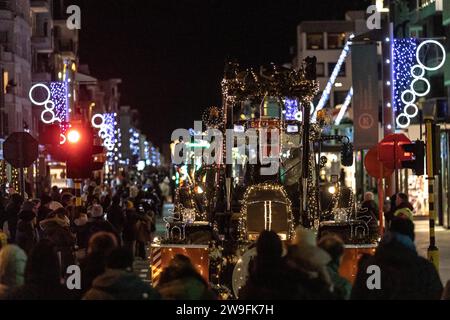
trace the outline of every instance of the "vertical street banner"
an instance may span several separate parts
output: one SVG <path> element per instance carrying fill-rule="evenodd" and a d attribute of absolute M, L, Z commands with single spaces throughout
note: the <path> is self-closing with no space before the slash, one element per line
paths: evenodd
<path fill-rule="evenodd" d="M 352 77 L 354 93 L 353 98 L 354 146 L 356 150 L 369 149 L 378 143 L 378 107 L 379 103 L 378 94 L 378 81 L 377 58 L 376 44 L 353 44 L 351 48 L 352 64 Z"/>

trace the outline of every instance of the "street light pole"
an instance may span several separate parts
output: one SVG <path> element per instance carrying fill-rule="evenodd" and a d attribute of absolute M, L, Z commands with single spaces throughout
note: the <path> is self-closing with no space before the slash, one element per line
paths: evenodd
<path fill-rule="evenodd" d="M 383 137 L 384 137 L 395 132 L 394 100 L 393 102 L 394 92 L 393 65 L 394 63 L 393 59 L 394 35 L 394 11 L 395 7 L 392 1 L 388 1 L 387 5 L 389 8 L 389 12 L 386 12 L 383 21 L 382 29 L 383 27 L 382 51 L 383 98 L 382 113 L 382 123 Z M 398 191 L 397 180 L 399 170 L 395 169 L 395 174 L 385 179 L 385 194 L 389 196 Z M 378 205 L 382 206 L 382 202 Z"/>
<path fill-rule="evenodd" d="M 434 264 L 437 270 L 439 270 L 439 250 L 436 245 L 435 236 L 435 228 L 436 212 L 434 204 L 434 187 L 435 175 L 434 171 L 433 148 L 434 146 L 435 124 L 432 117 L 425 117 L 426 137 L 426 165 L 427 169 L 428 189 L 429 220 L 429 246 L 427 252 L 428 259 Z"/>

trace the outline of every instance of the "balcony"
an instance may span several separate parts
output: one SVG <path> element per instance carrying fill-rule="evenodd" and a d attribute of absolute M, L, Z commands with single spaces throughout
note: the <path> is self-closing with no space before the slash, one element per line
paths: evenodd
<path fill-rule="evenodd" d="M 35 13 L 45 13 L 50 12 L 50 5 L 48 0 L 31 0 L 30 7 L 31 10 Z"/>

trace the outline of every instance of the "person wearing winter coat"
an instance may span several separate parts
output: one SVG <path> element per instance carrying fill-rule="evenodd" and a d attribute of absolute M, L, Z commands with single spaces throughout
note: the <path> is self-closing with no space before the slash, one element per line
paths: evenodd
<path fill-rule="evenodd" d="M 125 214 L 120 204 L 120 196 L 118 195 L 114 195 L 112 199 L 112 203 L 107 210 L 107 220 L 116 228 L 117 232 L 121 235 L 123 231 L 126 220 Z"/>
<path fill-rule="evenodd" d="M 339 270 L 343 256 L 344 252 L 344 243 L 340 237 L 332 234 L 330 235 L 326 235 L 321 238 L 318 243 L 318 246 L 324 250 L 330 255 L 332 259 L 327 266 L 327 270 L 330 276 L 332 282 L 334 286 L 334 292 L 337 299 L 341 299 L 348 300 L 350 297 L 352 287 L 350 282 L 339 274 Z"/>
<path fill-rule="evenodd" d="M 65 272 L 68 266 L 75 263 L 74 250 L 75 242 L 76 240 L 74 235 L 70 231 L 70 222 L 67 216 L 67 212 L 64 208 L 60 208 L 50 213 L 47 219 L 41 221 L 40 226 L 42 230 L 42 238 L 50 240 L 53 244 L 60 257 L 62 271 Z"/>
<path fill-rule="evenodd" d="M 137 256 L 143 259 L 147 258 L 146 257 L 146 253 L 145 248 L 148 242 L 152 241 L 152 232 L 154 231 L 154 227 L 153 220 L 151 214 L 155 215 L 150 211 L 144 213 L 138 214 L 138 219 L 136 227 L 137 229 Z"/>
<path fill-rule="evenodd" d="M 22 286 L 24 283 L 24 277 L 25 267 L 27 260 L 27 256 L 23 250 L 19 247 L 15 245 L 7 245 L 2 247 L 0 251 L 0 300 L 6 299 L 11 291 L 18 287 Z"/>
<path fill-rule="evenodd" d="M 78 262 L 85 257 L 89 239 L 90 235 L 90 231 L 88 221 L 88 216 L 83 207 L 77 207 L 75 210 L 74 220 L 71 226 L 71 233 L 75 234 L 76 240 L 76 256 Z"/>
<path fill-rule="evenodd" d="M 16 244 L 24 250 L 26 254 L 29 254 L 31 250 L 38 240 L 38 236 L 36 228 L 36 216 L 35 212 L 27 210 L 22 210 L 18 215 L 19 220 L 17 225 L 16 238 Z"/>
<path fill-rule="evenodd" d="M 125 211 L 126 217 L 126 221 L 124 227 L 123 233 L 122 235 L 124 247 L 128 248 L 133 254 L 135 257 L 136 242 L 138 238 L 138 228 L 137 224 L 138 220 L 138 216 L 134 209 L 128 209 Z"/>
<path fill-rule="evenodd" d="M 248 270 L 249 276 L 245 284 L 239 292 L 239 299 L 246 300 L 254 299 L 257 300 L 266 300 L 289 299 L 292 291 L 288 290 L 283 278 L 279 274 L 284 268 L 284 264 L 282 258 L 283 246 L 280 237 L 273 231 L 262 231 L 259 236 L 256 247 L 257 251 L 256 257 L 250 262 Z"/>
<path fill-rule="evenodd" d="M 91 289 L 84 295 L 83 300 L 154 300 L 159 299 L 159 293 L 149 285 L 142 281 L 132 270 L 133 262 L 133 257 L 131 252 L 124 248 L 115 248 L 106 259 L 106 269 L 104 273 L 100 275 L 93 281 Z"/>
<path fill-rule="evenodd" d="M 441 298 L 443 287 L 438 273 L 434 265 L 426 259 L 418 255 L 414 242 L 414 225 L 411 220 L 397 217 L 394 217 L 391 222 L 389 233 L 387 231 L 373 256 L 364 256 L 359 260 L 358 272 L 353 287 L 351 295 L 351 299 L 358 300 L 437 300 Z M 379 289 L 370 290 L 367 285 L 368 278 L 373 274 L 367 271 L 370 265 L 378 266 L 380 271 Z"/>
<path fill-rule="evenodd" d="M 16 238 L 16 234 L 18 218 L 18 215 L 21 209 L 21 206 L 23 202 L 23 198 L 20 194 L 14 193 L 11 197 L 6 207 L 5 212 L 5 217 L 1 218 L 0 225 L 1 227 L 7 221 L 8 225 L 9 238 L 11 242 L 14 242 Z"/>
<path fill-rule="evenodd" d="M 413 219 L 413 213 L 414 209 L 412 205 L 409 203 L 407 195 L 403 193 L 399 193 L 396 195 L 395 204 L 395 210 L 393 214 L 394 217 L 397 217 L 406 218 L 412 221 Z"/>
<path fill-rule="evenodd" d="M 57 253 L 53 243 L 46 239 L 39 241 L 31 251 L 26 264 L 25 273 L 25 281 L 23 285 L 12 290 L 7 297 L 8 300 L 66 300 L 73 299 L 73 296 L 66 287 L 62 285 L 60 265 Z"/>

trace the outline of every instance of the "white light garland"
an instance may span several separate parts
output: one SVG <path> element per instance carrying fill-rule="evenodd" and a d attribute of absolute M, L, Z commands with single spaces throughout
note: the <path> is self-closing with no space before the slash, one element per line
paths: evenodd
<path fill-rule="evenodd" d="M 91 123 L 93 127 L 99 129 L 98 136 L 103 140 L 103 144 L 105 148 L 109 151 L 113 151 L 115 147 L 116 141 L 115 143 L 115 138 L 113 134 L 114 130 L 111 130 L 106 122 L 105 117 L 103 114 L 96 114 L 91 118 Z M 101 120 L 99 123 L 97 119 Z"/>
<path fill-rule="evenodd" d="M 351 87 L 345 99 L 344 103 L 343 103 L 339 112 L 335 120 L 335 125 L 339 125 L 346 112 L 349 105 L 350 105 L 353 94 L 353 87 Z"/>
<path fill-rule="evenodd" d="M 44 106 L 44 109 L 41 114 L 41 121 L 46 124 L 50 124 L 56 121 L 57 122 L 61 122 L 61 119 L 57 118 L 54 112 L 55 104 L 51 99 L 51 95 L 50 88 L 46 85 L 42 83 L 37 83 L 30 88 L 29 93 L 29 98 L 32 103 L 38 106 Z M 44 88 L 47 93 L 47 96 L 45 100 L 41 101 L 36 101 L 33 97 L 33 91 L 37 88 Z M 44 116 L 48 113 L 52 117 L 48 117 Z"/>
<path fill-rule="evenodd" d="M 446 58 L 446 53 L 445 49 L 442 44 L 435 40 L 426 40 L 421 43 L 417 48 L 416 53 L 416 59 L 418 64 L 411 67 L 411 76 L 414 78 L 410 85 L 410 88 L 402 92 L 401 96 L 401 100 L 405 105 L 403 112 L 398 115 L 396 119 L 396 123 L 399 128 L 405 128 L 409 126 L 412 118 L 416 117 L 419 110 L 415 102 L 417 97 L 423 97 L 427 95 L 431 90 L 431 86 L 429 80 L 424 77 L 425 73 L 425 70 L 432 71 L 436 71 L 444 65 Z M 419 53 L 423 46 L 428 44 L 433 44 L 438 46 L 442 52 L 443 56 L 442 60 L 437 66 L 433 67 L 426 66 L 420 59 Z M 417 92 L 414 87 L 418 81 L 423 81 L 426 86 L 426 90 L 423 92 Z M 406 119 L 406 123 L 401 123 L 400 121 L 402 118 Z M 405 97 L 408 95 L 412 96 L 410 100 Z M 415 74 L 417 69 L 420 71 L 419 74 Z"/>
<path fill-rule="evenodd" d="M 350 50 L 350 46 L 352 43 L 350 40 L 354 38 L 354 34 L 351 34 L 342 51 L 335 66 L 319 101 L 312 117 L 313 123 L 316 119 L 317 111 L 322 110 L 328 100 L 333 86 L 338 76 L 344 62 Z"/>

